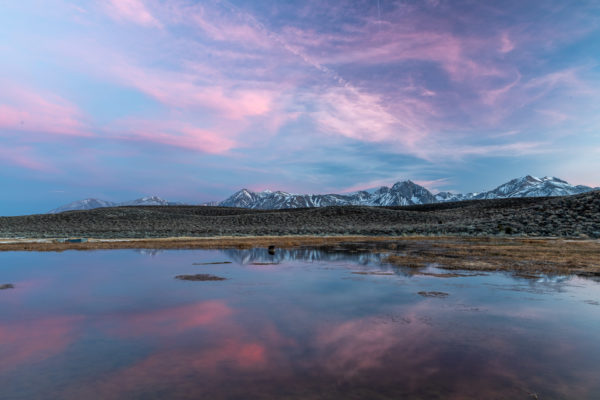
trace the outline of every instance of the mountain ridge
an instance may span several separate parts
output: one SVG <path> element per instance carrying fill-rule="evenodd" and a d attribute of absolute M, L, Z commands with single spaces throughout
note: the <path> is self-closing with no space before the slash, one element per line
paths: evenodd
<path fill-rule="evenodd" d="M 199 204 L 205 206 L 215 206 L 245 208 L 266 210 L 271 209 L 304 208 L 335 206 L 365 205 L 370 206 L 401 206 L 459 201 L 527 197 L 541 197 L 564 196 L 578 194 L 600 189 L 581 185 L 572 185 L 562 179 L 548 176 L 541 178 L 530 175 L 526 175 L 506 182 L 489 191 L 465 194 L 446 192 L 431 193 L 428 189 L 409 180 L 399 181 L 390 187 L 384 186 L 369 191 L 363 190 L 347 194 L 300 194 L 267 190 L 257 192 L 244 188 L 236 192 L 223 201 L 210 202 Z M 157 196 L 149 196 L 119 203 L 96 199 L 87 199 L 76 201 L 49 211 L 50 214 L 67 211 L 122 206 L 165 205 L 184 205 L 184 203 L 167 201 Z"/>
<path fill-rule="evenodd" d="M 115 202 L 92 198 L 89 198 L 69 203 L 51 210 L 46 213 L 50 214 L 54 214 L 67 211 L 86 210 L 101 208 L 124 206 L 133 206 L 156 205 L 184 205 L 184 203 L 178 202 L 171 202 L 163 199 L 157 196 L 147 196 L 136 199 L 122 202 Z"/>

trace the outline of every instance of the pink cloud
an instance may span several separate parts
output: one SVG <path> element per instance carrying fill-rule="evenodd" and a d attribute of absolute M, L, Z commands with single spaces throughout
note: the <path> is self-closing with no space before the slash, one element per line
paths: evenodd
<path fill-rule="evenodd" d="M 106 12 L 112 19 L 129 21 L 143 26 L 152 27 L 162 27 L 161 23 L 152 15 L 142 0 L 109 0 L 108 4 L 106 4 Z"/>
<path fill-rule="evenodd" d="M 250 45 L 256 47 L 269 47 L 272 42 L 265 31 L 257 27 L 247 23 L 243 15 L 238 14 L 236 18 L 223 18 L 215 13 L 208 15 L 205 7 L 190 15 L 191 22 L 201 29 L 210 37 L 214 40 L 233 42 L 237 44 Z"/>
<path fill-rule="evenodd" d="M 535 111 L 537 112 L 543 116 L 550 124 L 559 124 L 566 121 L 570 119 L 569 115 L 563 112 L 557 110 L 549 109 L 540 109 Z"/>
<path fill-rule="evenodd" d="M 337 133 L 354 139 L 377 142 L 388 139 L 392 133 L 392 127 L 398 120 L 380 105 L 380 100 L 377 96 L 343 88 L 333 88 L 319 96 L 320 109 L 313 114 L 323 130 Z"/>
<path fill-rule="evenodd" d="M 224 117 L 235 120 L 239 120 L 248 117 L 263 115 L 271 111 L 276 94 L 268 89 L 241 88 L 229 89 L 223 86 L 207 83 L 202 84 L 199 75 L 191 73 L 153 70 L 140 68 L 124 63 L 112 68 L 112 71 L 118 79 L 169 106 L 187 108 L 201 107 L 211 109 L 220 112 Z"/>
<path fill-rule="evenodd" d="M 321 64 L 333 65 L 338 64 L 381 64 L 414 60 L 435 62 L 448 72 L 451 78 L 458 81 L 462 81 L 476 77 L 497 76 L 504 76 L 504 71 L 491 63 L 487 63 L 470 55 L 484 48 L 489 44 L 484 40 L 456 36 L 447 32 L 440 33 L 432 31 L 427 31 L 404 25 L 400 28 L 395 24 L 385 24 L 385 30 L 378 33 L 366 34 L 372 28 L 367 27 L 346 34 L 353 36 L 357 40 L 351 41 L 336 40 L 337 46 L 328 46 L 327 52 L 322 49 L 307 49 L 307 51 L 320 54 L 317 58 Z M 318 37 L 310 40 L 318 44 Z M 293 42 L 294 38 L 290 36 L 289 40 Z"/>
<path fill-rule="evenodd" d="M 435 189 L 437 189 L 441 186 L 446 186 L 450 183 L 448 178 L 439 178 L 441 179 L 427 180 L 414 180 L 414 184 L 415 183 L 422 186 L 435 193 Z"/>
<path fill-rule="evenodd" d="M 393 184 L 392 179 L 386 178 L 382 179 L 371 180 L 367 182 L 363 182 L 347 187 L 342 190 L 343 193 L 348 193 L 365 190 L 376 188 L 384 186 L 389 186 Z"/>
<path fill-rule="evenodd" d="M 225 130 L 221 131 L 210 130 L 196 127 L 186 123 L 181 123 L 174 121 L 148 121 L 129 120 L 122 123 L 123 127 L 117 130 L 114 136 L 115 138 L 128 141 L 138 141 L 154 143 L 196 151 L 214 154 L 219 154 L 224 153 L 233 148 L 238 146 L 238 142 L 233 138 L 237 132 L 233 132 Z"/>
<path fill-rule="evenodd" d="M 28 147 L 18 146 L 20 147 L 0 148 L 0 162 L 6 164 L 13 165 L 40 172 L 49 172 L 57 170 L 54 167 L 42 161 L 36 155 L 32 154 L 32 149 Z"/>
<path fill-rule="evenodd" d="M 505 98 L 508 93 L 520 83 L 521 79 L 521 74 L 517 73 L 515 79 L 507 83 L 506 85 L 489 89 L 480 89 L 480 95 L 483 101 L 486 105 L 493 106 L 500 100 Z"/>
<path fill-rule="evenodd" d="M 427 108 L 426 104 L 416 99 L 407 100 L 390 105 L 383 106 L 384 101 L 378 95 L 360 91 L 351 87 L 331 88 L 317 98 L 319 109 L 311 114 L 324 132 L 331 132 L 354 139 L 369 142 L 389 142 L 401 144 L 405 150 L 414 147 L 416 143 L 428 134 L 427 124 L 421 113 L 420 108 Z"/>
<path fill-rule="evenodd" d="M 78 136 L 90 136 L 83 121 L 83 116 L 77 107 L 58 96 L 52 94 L 37 92 L 28 89 L 7 84 L 0 95 L 0 129 L 12 131 L 44 133 Z"/>
<path fill-rule="evenodd" d="M 515 46 L 514 42 L 510 39 L 507 33 L 503 33 L 500 39 L 501 41 L 500 49 L 499 49 L 501 53 L 506 53 L 510 52 L 514 50 Z"/>

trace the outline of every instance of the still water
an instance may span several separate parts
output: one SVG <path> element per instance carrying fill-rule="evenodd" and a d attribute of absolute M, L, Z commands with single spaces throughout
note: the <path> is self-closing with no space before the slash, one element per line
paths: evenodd
<path fill-rule="evenodd" d="M 600 282 L 573 277 L 518 278 L 503 272 L 447 278 L 419 275 L 381 263 L 380 255 L 322 252 L 314 250 L 278 251 L 273 255 L 262 249 L 246 250 L 183 250 L 161 251 L 122 250 L 54 253 L 16 252 L 0 253 L 0 283 L 14 283 L 15 289 L 0 290 L 0 399 L 471 399 L 600 399 Z M 226 277 L 227 281 L 193 282 L 173 279 L 175 275 L 205 273 Z M 447 297 L 425 297 L 418 292 L 447 292 Z M 230 264 L 193 265 L 225 261 Z"/>

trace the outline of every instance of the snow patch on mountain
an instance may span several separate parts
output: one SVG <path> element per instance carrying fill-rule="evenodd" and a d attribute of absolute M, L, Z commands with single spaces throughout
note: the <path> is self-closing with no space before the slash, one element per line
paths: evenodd
<path fill-rule="evenodd" d="M 166 205 L 183 205 L 183 203 L 175 202 L 170 202 L 157 196 L 149 196 L 119 203 L 97 199 L 91 198 L 73 202 L 49 211 L 48 214 L 54 214 L 67 211 L 86 210 L 101 208 L 123 206 L 137 206 Z"/>
<path fill-rule="evenodd" d="M 541 197 L 573 195 L 599 189 L 581 185 L 574 186 L 565 181 L 555 177 L 537 177 L 529 175 L 513 179 L 501 185 L 490 191 L 464 194 L 447 192 L 440 192 L 435 195 L 425 188 L 409 180 L 400 181 L 389 187 L 383 186 L 376 189 L 364 190 L 346 194 L 297 194 L 280 191 L 265 190 L 260 192 L 255 192 L 245 188 L 235 193 L 225 200 L 220 202 L 212 202 L 201 204 L 207 206 L 216 206 L 258 209 L 281 209 L 356 205 L 379 206 L 402 206 L 443 202 L 485 199 L 493 199 L 523 197 Z M 149 196 L 134 200 L 118 203 L 96 199 L 87 199 L 71 203 L 52 210 L 48 213 L 56 213 L 73 210 L 85 210 L 104 207 L 124 206 L 173 205 L 181 205 L 185 203 L 170 202 L 157 196 Z"/>
<path fill-rule="evenodd" d="M 83 200 L 75 201 L 65 205 L 59 207 L 48 212 L 48 213 L 53 214 L 62 212 L 66 211 L 77 210 L 86 210 L 98 208 L 109 207 L 113 207 L 117 205 L 117 203 L 92 198 L 88 198 Z"/>
<path fill-rule="evenodd" d="M 425 188 L 408 180 L 395 183 L 391 188 L 383 186 L 372 192 L 360 191 L 348 194 L 295 194 L 279 191 L 252 192 L 247 189 L 243 189 L 235 193 L 227 199 L 218 204 L 221 206 L 260 209 L 275 209 L 355 205 L 390 206 L 435 203 L 435 197 Z"/>

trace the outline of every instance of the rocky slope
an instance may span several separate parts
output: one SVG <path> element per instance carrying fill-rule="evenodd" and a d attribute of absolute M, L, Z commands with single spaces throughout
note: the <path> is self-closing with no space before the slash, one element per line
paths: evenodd
<path fill-rule="evenodd" d="M 521 235 L 577 237 L 584 235 L 600 239 L 600 190 L 583 194 L 560 197 L 536 197 L 476 200 L 395 207 L 342 206 L 294 209 L 268 210 L 198 206 L 158 206 L 120 207 L 15 217 L 0 217 L 0 237 L 68 237 L 129 238 L 185 236 L 274 235 L 404 235 L 424 234 L 445 235 Z"/>

